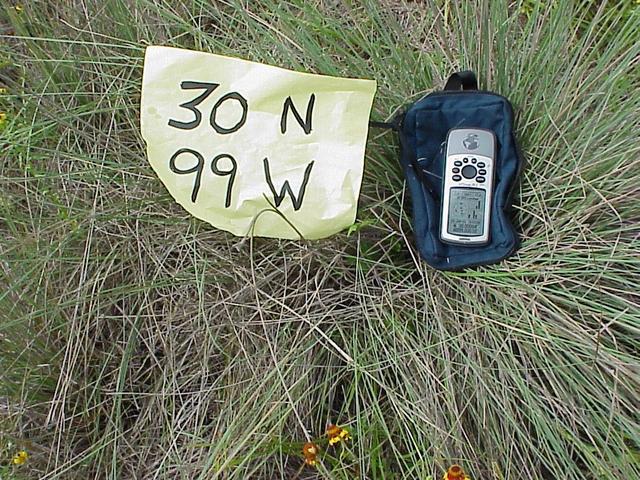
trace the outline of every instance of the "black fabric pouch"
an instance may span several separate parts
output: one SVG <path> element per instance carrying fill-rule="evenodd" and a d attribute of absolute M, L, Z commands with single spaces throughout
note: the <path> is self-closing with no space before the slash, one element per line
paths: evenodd
<path fill-rule="evenodd" d="M 513 192 L 520 170 L 522 162 L 513 132 L 514 113 L 510 102 L 502 96 L 491 92 L 478 90 L 475 73 L 467 71 L 452 74 L 444 90 L 431 93 L 413 104 L 395 124 L 399 132 L 402 147 L 401 162 L 411 196 L 414 237 L 421 257 L 431 266 L 440 270 L 458 270 L 473 266 L 494 264 L 513 254 L 519 246 L 519 240 L 509 216 Z M 443 175 L 447 134 L 453 128 L 479 128 L 494 131 L 497 143 L 493 197 L 490 216 L 490 236 L 488 244 L 477 246 L 448 244 L 441 241 L 440 234 L 441 201 L 443 190 Z"/>

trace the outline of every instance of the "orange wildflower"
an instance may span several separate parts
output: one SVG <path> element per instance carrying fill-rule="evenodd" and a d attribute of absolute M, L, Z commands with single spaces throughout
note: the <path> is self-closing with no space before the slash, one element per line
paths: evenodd
<path fill-rule="evenodd" d="M 460 466 L 456 464 L 449 467 L 442 480 L 470 480 L 470 477 L 466 475 L 464 471 Z"/>
<path fill-rule="evenodd" d="M 329 444 L 333 445 L 342 441 L 348 441 L 351 437 L 350 432 L 346 429 L 342 427 L 337 426 L 331 423 L 327 428 L 326 432 L 329 439 Z"/>
<path fill-rule="evenodd" d="M 315 466 L 318 463 L 317 456 L 319 452 L 319 447 L 315 444 L 311 442 L 308 442 L 303 445 L 302 451 L 305 458 L 305 463 L 311 466 Z"/>

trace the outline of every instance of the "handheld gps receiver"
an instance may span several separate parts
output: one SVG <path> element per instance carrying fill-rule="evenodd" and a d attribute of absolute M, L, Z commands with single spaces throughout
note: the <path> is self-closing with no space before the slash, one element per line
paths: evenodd
<path fill-rule="evenodd" d="M 491 210 L 496 151 L 496 141 L 494 133 L 490 130 L 470 128 L 451 129 L 447 137 L 443 179 L 444 183 L 440 221 L 440 239 L 447 243 L 478 246 L 489 242 L 489 227 Z"/>

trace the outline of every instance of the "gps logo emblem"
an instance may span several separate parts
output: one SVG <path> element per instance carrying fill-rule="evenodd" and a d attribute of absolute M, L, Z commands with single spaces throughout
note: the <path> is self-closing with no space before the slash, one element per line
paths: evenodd
<path fill-rule="evenodd" d="M 463 144 L 465 148 L 469 150 L 473 150 L 477 149 L 479 145 L 478 140 L 478 135 L 473 133 L 469 133 L 463 141 Z"/>

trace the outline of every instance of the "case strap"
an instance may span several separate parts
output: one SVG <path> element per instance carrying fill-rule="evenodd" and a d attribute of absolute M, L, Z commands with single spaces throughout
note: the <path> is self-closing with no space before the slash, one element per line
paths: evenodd
<path fill-rule="evenodd" d="M 385 122 L 375 121 L 371 120 L 370 122 L 369 120 L 369 126 L 373 128 L 391 129 L 396 130 L 398 129 L 398 126 L 396 122 Z"/>
<path fill-rule="evenodd" d="M 389 122 L 369 121 L 369 126 L 373 128 L 391 129 L 397 132 L 400 144 L 401 151 L 407 151 L 408 148 L 405 137 L 402 130 L 402 123 L 405 113 L 404 111 L 399 113 Z M 415 158 L 411 157 L 410 160 L 410 167 L 414 172 L 422 186 L 427 189 L 431 193 L 433 193 L 426 179 L 423 171 Z"/>
<path fill-rule="evenodd" d="M 453 73 L 448 79 L 444 88 L 444 90 L 477 90 L 478 86 L 476 76 L 474 72 L 470 70 L 467 70 L 459 72 Z"/>
<path fill-rule="evenodd" d="M 386 129 L 390 129 L 398 132 L 401 130 L 401 126 L 404 116 L 406 112 L 404 110 L 400 110 L 390 121 L 381 121 L 369 120 L 369 127 L 376 128 Z"/>

